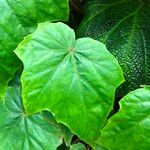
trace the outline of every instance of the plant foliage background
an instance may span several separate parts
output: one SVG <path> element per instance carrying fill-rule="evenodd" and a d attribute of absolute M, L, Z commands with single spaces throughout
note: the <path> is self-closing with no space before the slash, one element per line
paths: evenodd
<path fill-rule="evenodd" d="M 59 150 L 126 150 L 150 150 L 150 144 L 150 76 L 150 2 L 146 0 L 69 0 L 12 0 L 0 0 L 0 111 L 0 150 Z"/>

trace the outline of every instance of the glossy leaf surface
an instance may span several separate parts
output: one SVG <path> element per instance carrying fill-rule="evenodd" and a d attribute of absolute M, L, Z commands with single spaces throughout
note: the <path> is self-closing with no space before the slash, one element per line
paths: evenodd
<path fill-rule="evenodd" d="M 121 69 L 117 61 L 114 57 L 106 48 L 104 44 L 89 38 L 86 38 L 75 40 L 75 35 L 73 30 L 63 23 L 45 23 L 39 25 L 36 31 L 32 34 L 26 37 L 22 43 L 18 47 L 15 52 L 23 62 L 24 66 L 24 70 L 21 79 L 23 87 L 23 93 L 24 103 L 27 113 L 33 113 L 43 109 L 47 109 L 54 114 L 55 114 L 56 120 L 68 126 L 72 132 L 80 136 L 80 138 L 92 144 L 97 139 L 100 130 L 113 106 L 113 102 L 115 90 L 124 80 Z"/>
<path fill-rule="evenodd" d="M 141 84 L 150 84 L 150 22 L 150 3 L 146 0 L 91 0 L 87 0 L 85 7 L 85 16 L 77 32 L 78 37 L 83 37 L 88 36 L 92 38 L 96 39 L 105 43 L 107 48 L 118 60 L 124 72 L 125 77 L 126 81 L 123 86 L 118 93 L 119 95 L 126 94 L 130 91 L 140 87 Z"/>
<path fill-rule="evenodd" d="M 68 0 L 61 0 L 61 3 L 58 2 L 58 0 L 26 0 L 1 0 L 0 3 L 0 96 L 4 97 L 5 90 L 8 82 L 13 76 L 14 72 L 18 69 L 21 63 L 18 58 L 17 58 L 13 52 L 13 51 L 17 46 L 23 39 L 24 37 L 35 30 L 37 26 L 37 23 L 47 21 L 52 21 L 67 20 L 69 15 Z"/>
<path fill-rule="evenodd" d="M 30 116 L 26 116 L 25 111 L 22 105 L 22 100 L 20 94 L 21 92 L 20 87 L 14 86 L 8 86 L 5 104 L 4 106 L 1 100 L 0 105 L 0 111 L 1 109 L 0 118 L 0 149 L 7 149 L 18 150 L 16 149 L 25 150 L 32 150 L 36 149 L 41 150 L 45 149 L 56 150 L 56 149 L 62 142 L 63 135 L 57 124 L 52 116 L 47 120 L 43 114 L 39 113 Z"/>
<path fill-rule="evenodd" d="M 110 119 L 108 123 L 103 129 L 101 135 L 99 139 L 99 143 L 111 150 L 121 150 L 125 149 L 132 150 L 137 149 L 142 150 L 146 150 L 150 149 L 150 121 L 150 88 L 144 88 L 138 89 L 130 93 L 123 98 L 120 102 L 120 109 L 118 113 L 111 118 Z"/>

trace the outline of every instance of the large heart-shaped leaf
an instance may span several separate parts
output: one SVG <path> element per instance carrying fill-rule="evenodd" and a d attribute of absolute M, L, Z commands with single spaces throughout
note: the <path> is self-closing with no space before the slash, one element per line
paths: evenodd
<path fill-rule="evenodd" d="M 0 105 L 0 111 L 1 109 L 0 116 L 0 149 L 5 150 L 3 149 L 22 150 L 27 150 L 36 149 L 41 150 L 45 149 L 56 150 L 57 147 L 62 143 L 62 139 L 64 138 L 68 140 L 70 140 L 71 136 L 67 128 L 59 124 L 58 125 L 52 115 L 49 114 L 49 117 L 46 117 L 45 113 L 38 113 L 30 116 L 26 116 L 25 111 L 22 104 L 21 94 L 21 90 L 20 87 L 16 86 L 9 86 L 7 90 L 6 100 L 5 103 L 5 107 L 2 102 L 1 100 Z"/>
<path fill-rule="evenodd" d="M 144 88 L 138 89 L 130 93 L 121 100 L 120 105 L 120 109 L 118 113 L 111 118 L 110 119 L 108 123 L 103 129 L 101 135 L 99 139 L 99 143 L 100 143 L 107 148 L 111 150 L 122 150 L 126 149 L 131 150 L 137 150 L 135 149 L 142 150 L 146 150 L 150 149 L 150 98 L 150 88 Z"/>
<path fill-rule="evenodd" d="M 0 97 L 3 96 L 8 82 L 12 77 L 14 73 L 17 69 L 19 67 L 20 63 L 19 59 L 13 54 L 13 51 L 17 46 L 23 39 L 23 37 L 27 35 L 35 30 L 38 22 L 49 21 L 67 20 L 69 12 L 68 9 L 68 0 L 61 0 L 61 3 L 57 3 L 59 2 L 55 0 L 36 0 L 38 1 L 32 0 L 0 0 Z"/>
<path fill-rule="evenodd" d="M 64 24 L 60 23 L 43 23 L 45 24 L 40 24 L 35 32 L 24 39 L 15 51 L 15 52 L 23 62 L 24 66 L 24 70 L 21 79 L 23 87 L 23 95 L 25 108 L 27 113 L 33 113 L 43 109 L 47 109 L 54 113 L 57 120 L 67 125 L 75 133 L 79 135 L 81 139 L 83 139 L 89 143 L 93 143 L 93 141 L 97 139 L 100 130 L 106 121 L 107 116 L 113 107 L 113 103 L 115 90 L 124 80 L 121 69 L 117 61 L 112 54 L 108 52 L 104 44 L 89 38 L 86 38 L 75 40 L 75 36 L 74 31 Z"/>
<path fill-rule="evenodd" d="M 103 42 L 105 43 L 108 50 L 113 53 L 118 60 L 124 72 L 125 77 L 126 81 L 123 87 L 120 89 L 119 94 L 125 94 L 134 89 L 138 87 L 142 84 L 150 84 L 150 22 L 150 5 L 149 1 L 143 0 L 93 0 L 87 0 L 85 7 L 85 16 L 77 32 L 78 37 L 83 37 L 88 36 Z"/>

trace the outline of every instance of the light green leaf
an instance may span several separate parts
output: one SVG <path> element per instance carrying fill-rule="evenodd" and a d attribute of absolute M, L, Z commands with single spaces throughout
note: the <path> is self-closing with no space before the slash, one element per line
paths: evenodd
<path fill-rule="evenodd" d="M 23 95 L 25 108 L 27 113 L 32 113 L 37 112 L 43 109 L 47 109 L 55 115 L 57 121 L 63 123 L 69 127 L 73 133 L 77 134 L 82 139 L 83 139 L 89 143 L 93 143 L 99 135 L 101 127 L 103 126 L 106 121 L 107 116 L 112 109 L 113 105 L 115 90 L 124 80 L 121 69 L 117 61 L 112 54 L 108 52 L 104 44 L 89 38 L 86 38 L 75 40 L 75 35 L 73 30 L 63 23 L 44 23 L 39 25 L 36 31 L 32 34 L 26 37 L 22 43 L 18 47 L 15 52 L 23 62 L 24 66 L 24 70 L 21 78 L 23 89 Z"/>
<path fill-rule="evenodd" d="M 142 88 L 134 91 L 130 93 L 123 98 L 120 103 L 120 109 L 118 113 L 111 118 L 110 119 L 108 123 L 103 129 L 101 133 L 101 135 L 99 139 L 99 143 L 101 144 L 105 147 L 111 150 L 122 150 L 126 149 L 131 150 L 137 150 L 135 149 L 142 150 L 146 150 L 150 149 L 150 98 L 150 88 Z"/>
<path fill-rule="evenodd" d="M 69 11 L 68 0 L 61 0 L 61 3 L 57 0 L 36 0 L 38 1 L 32 0 L 0 0 L 0 97 L 4 97 L 4 95 L 8 81 L 12 78 L 14 73 L 19 67 L 21 63 L 20 62 L 13 52 L 13 51 L 17 46 L 23 39 L 24 37 L 35 30 L 37 26 L 37 23 L 47 21 L 52 21 L 67 20 L 69 13 Z"/>
<path fill-rule="evenodd" d="M 79 143 L 75 144 L 74 144 L 70 146 L 70 150 L 86 150 L 85 146 L 83 144 Z"/>
<path fill-rule="evenodd" d="M 141 84 L 150 84 L 150 25 L 150 5 L 149 1 L 145 0 L 91 0 L 87 0 L 85 7 L 85 16 L 77 32 L 77 37 L 83 37 L 88 36 L 92 38 L 96 39 L 105 43 L 107 48 L 118 60 L 124 72 L 125 77 L 126 81 L 119 91 L 119 95 L 126 94 L 130 91 L 140 87 Z"/>

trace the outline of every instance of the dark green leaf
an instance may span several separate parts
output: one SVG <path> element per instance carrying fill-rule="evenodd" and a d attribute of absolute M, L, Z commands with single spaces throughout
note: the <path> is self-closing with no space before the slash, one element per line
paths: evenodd
<path fill-rule="evenodd" d="M 126 81 L 124 85 L 120 90 L 119 94 L 123 93 L 127 93 L 129 91 L 138 87 L 142 84 L 150 84 L 150 22 L 150 2 L 147 0 L 91 0 L 87 0 L 85 7 L 85 16 L 77 32 L 78 37 L 83 37 L 88 36 L 103 42 L 106 43 L 106 46 L 109 51 L 113 53 L 118 60 L 124 72 Z"/>
<path fill-rule="evenodd" d="M 0 49 L 0 97 L 4 98 L 4 93 L 5 93 L 8 82 L 13 76 L 13 75 L 15 72 L 18 67 L 19 69 L 19 65 L 17 65 L 21 62 L 17 59 L 15 58 L 17 58 L 15 54 L 13 53 L 11 53 L 11 54 L 4 51 L 1 51 Z"/>

